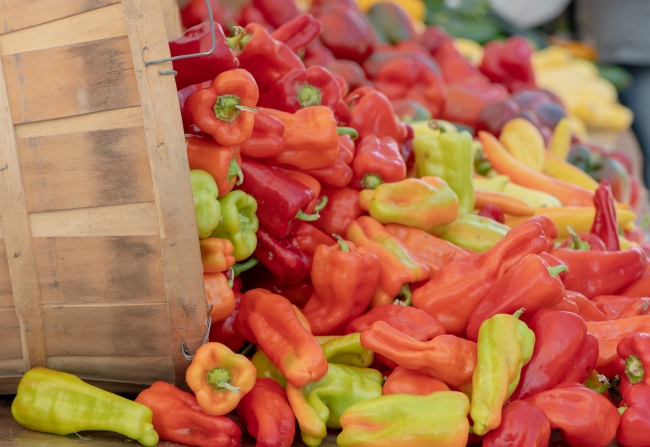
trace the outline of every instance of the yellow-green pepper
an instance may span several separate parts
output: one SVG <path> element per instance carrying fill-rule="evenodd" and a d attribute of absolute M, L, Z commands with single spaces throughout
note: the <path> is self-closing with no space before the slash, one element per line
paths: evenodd
<path fill-rule="evenodd" d="M 328 362 L 333 363 L 340 364 L 362 368 L 366 368 L 370 366 L 374 359 L 374 352 L 366 349 L 361 344 L 360 337 L 360 333 L 356 332 L 341 336 L 315 336 L 323 351 Z"/>
<path fill-rule="evenodd" d="M 199 238 L 206 238 L 210 236 L 212 232 L 219 224 L 221 220 L 221 206 L 217 200 L 218 194 L 218 189 L 215 181 L 211 175 L 204 170 L 190 170 L 190 177 L 197 223 Z"/>
<path fill-rule="evenodd" d="M 367 368 L 358 368 L 345 365 L 329 364 L 327 374 L 317 382 L 313 382 L 302 388 L 295 387 L 289 383 L 286 389 L 288 399 L 300 426 L 302 440 L 310 447 L 318 447 L 327 434 L 327 428 L 341 428 L 340 419 L 343 412 L 356 403 L 382 395 L 382 388 L 383 376 L 379 371 Z"/>
<path fill-rule="evenodd" d="M 483 216 L 471 214 L 465 214 L 459 216 L 454 222 L 447 226 L 444 232 L 439 237 L 457 246 L 477 252 L 484 252 L 490 249 L 505 237 L 510 227 Z"/>
<path fill-rule="evenodd" d="M 419 447 L 426 446 L 463 447 L 467 445 L 469 430 L 468 412 L 471 404 L 465 394 L 454 391 L 438 391 L 428 395 L 393 394 L 365 400 L 349 407 L 343 414 L 340 420 L 343 430 L 337 438 L 337 444 L 341 447 Z"/>
<path fill-rule="evenodd" d="M 256 369 L 256 378 L 268 378 L 273 380 L 279 384 L 282 388 L 286 388 L 288 381 L 281 371 L 276 367 L 262 350 L 258 350 L 253 356 L 251 360 Z"/>
<path fill-rule="evenodd" d="M 480 326 L 477 344 L 478 360 L 472 379 L 473 389 L 470 414 L 474 423 L 473 429 L 475 434 L 482 435 L 500 426 L 503 405 L 509 397 L 513 394 L 519 383 L 522 368 L 529 362 L 532 356 L 535 343 L 535 334 L 526 324 L 518 319 L 525 309 L 521 309 L 513 315 L 498 314 L 484 321 Z"/>
<path fill-rule="evenodd" d="M 152 424 L 153 412 L 148 407 L 90 385 L 73 375 L 40 367 L 35 367 L 26 373 L 19 384 L 16 396 L 11 409 L 14 419 L 23 426 L 31 430 L 60 435 L 66 435 L 88 430 L 112 431 L 136 440 L 144 446 L 155 446 L 160 439 Z"/>
<path fill-rule="evenodd" d="M 230 192 L 225 196 L 218 200 L 221 210 L 222 216 L 222 220 L 210 236 L 222 239 L 227 239 L 231 241 L 234 247 L 233 254 L 236 261 L 243 261 L 252 255 L 257 246 L 257 238 L 256 234 L 259 227 L 259 220 L 256 214 L 258 206 L 256 199 L 252 196 L 240 190 L 236 190 Z"/>
<path fill-rule="evenodd" d="M 441 133 L 436 137 L 429 135 L 424 135 L 417 137 L 413 140 L 413 147 L 418 177 L 431 176 L 442 178 L 454 192 L 458 198 L 458 209 L 460 214 L 469 213 L 474 209 L 474 194 L 472 180 L 473 175 L 474 153 L 471 136 L 467 131 L 456 133 Z"/>

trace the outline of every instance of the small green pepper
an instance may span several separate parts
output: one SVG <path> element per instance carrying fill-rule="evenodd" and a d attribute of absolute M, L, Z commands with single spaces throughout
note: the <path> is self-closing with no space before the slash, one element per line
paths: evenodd
<path fill-rule="evenodd" d="M 229 192 L 226 196 L 219 199 L 223 220 L 218 226 L 212 234 L 212 237 L 230 240 L 233 244 L 234 248 L 233 254 L 237 262 L 247 259 L 254 251 L 257 245 L 257 238 L 256 233 L 259 226 L 259 220 L 256 214 L 257 210 L 257 201 L 251 196 L 239 190 Z"/>
<path fill-rule="evenodd" d="M 341 336 L 315 336 L 321 347 L 328 362 L 331 363 L 341 364 L 363 368 L 369 367 L 372 363 L 374 359 L 374 353 L 364 348 L 361 344 L 360 337 L 360 333 L 356 332 Z"/>
<path fill-rule="evenodd" d="M 88 430 L 112 431 L 136 440 L 144 446 L 155 446 L 160 439 L 152 424 L 153 412 L 148 407 L 90 385 L 73 375 L 40 367 L 35 367 L 26 373 L 19 384 L 16 396 L 11 409 L 14 419 L 23 426 L 31 430 L 60 435 L 66 435 Z"/>
<path fill-rule="evenodd" d="M 276 367 L 262 350 L 258 350 L 253 356 L 251 360 L 256 369 L 256 378 L 267 378 L 273 380 L 279 384 L 282 388 L 286 388 L 287 384 L 287 379 L 280 370 Z"/>
<path fill-rule="evenodd" d="M 218 194 L 218 189 L 216 183 L 211 175 L 205 171 L 201 170 L 190 170 L 190 176 L 196 216 L 199 238 L 207 238 L 218 225 L 221 219 L 221 207 L 217 200 Z"/>
<path fill-rule="evenodd" d="M 438 236 L 442 239 L 452 243 L 457 246 L 477 252 L 484 252 L 488 250 L 505 237 L 510 229 L 509 227 L 486 217 L 472 214 L 459 215 L 455 221 L 447 226 L 444 232 Z"/>

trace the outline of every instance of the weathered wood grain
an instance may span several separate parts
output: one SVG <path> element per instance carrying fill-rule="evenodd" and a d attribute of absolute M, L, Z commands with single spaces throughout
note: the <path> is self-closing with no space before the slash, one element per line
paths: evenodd
<path fill-rule="evenodd" d="M 0 308 L 0 359 L 12 359 L 21 358 L 21 368 L 25 366 L 22 362 L 21 331 L 19 322 L 16 311 L 13 307 L 8 307 L 4 308 Z"/>
<path fill-rule="evenodd" d="M 57 370 L 70 372 L 80 377 L 91 378 L 97 380 L 111 380 L 138 383 L 152 383 L 159 380 L 173 382 L 173 364 L 170 356 L 150 357 L 124 357 L 112 356 L 108 357 L 88 356 L 68 356 L 56 357 L 48 357 L 47 363 L 48 367 Z"/>

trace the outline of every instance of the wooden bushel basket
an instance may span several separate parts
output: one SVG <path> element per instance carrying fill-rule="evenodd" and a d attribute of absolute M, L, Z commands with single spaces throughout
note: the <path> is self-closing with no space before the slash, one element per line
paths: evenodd
<path fill-rule="evenodd" d="M 160 0 L 2 0 L 0 8 L 0 218 L 0 394 L 14 393 L 24 371 L 39 365 L 71 373 L 112 392 L 134 393 L 161 379 L 183 387 L 188 363 L 181 350 L 182 340 L 192 355 L 203 341 L 207 328 L 206 305 L 185 142 L 173 76 L 158 73 L 171 70 L 171 62 L 146 66 L 145 62 L 170 57 Z"/>

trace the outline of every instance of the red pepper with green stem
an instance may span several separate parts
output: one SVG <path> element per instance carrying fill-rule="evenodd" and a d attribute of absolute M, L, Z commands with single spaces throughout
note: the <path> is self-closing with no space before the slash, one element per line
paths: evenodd
<path fill-rule="evenodd" d="M 335 78 L 325 67 L 313 66 L 306 69 L 296 70 L 287 73 L 278 79 L 260 99 L 259 106 L 271 108 L 290 113 L 294 113 L 303 108 L 322 105 L 334 110 L 341 98 L 342 94 L 340 86 Z"/>
<path fill-rule="evenodd" d="M 619 344 L 622 339 L 629 334 L 650 332 L 650 315 L 641 315 L 639 316 L 617 320 L 597 322 L 587 322 L 588 332 L 595 336 L 598 340 L 599 344 L 599 357 L 595 368 L 602 372 L 607 368 L 611 369 L 618 357 L 617 350 Z"/>
<path fill-rule="evenodd" d="M 591 233 L 576 233 L 572 226 L 567 227 L 570 234 L 570 237 L 565 240 L 558 248 L 567 248 L 573 250 L 602 251 L 606 251 L 606 246 L 602 239 L 595 234 Z"/>
<path fill-rule="evenodd" d="M 374 87 L 383 93 L 391 100 L 406 98 L 412 98 L 424 105 L 434 117 L 440 116 L 445 107 L 446 97 L 446 88 L 445 83 L 441 76 L 428 65 L 416 58 L 401 57 L 390 60 L 382 66 L 374 80 Z"/>
<path fill-rule="evenodd" d="M 192 93 L 186 100 L 185 107 L 189 119 L 202 131 L 212 136 L 219 145 L 227 147 L 238 146 L 250 138 L 253 132 L 255 107 L 257 103 L 259 94 L 257 85 L 254 78 L 246 70 L 236 69 L 224 72 L 217 76 L 209 87 Z"/>
<path fill-rule="evenodd" d="M 320 197 L 321 187 L 320 183 L 313 177 L 303 172 L 287 170 L 277 167 L 273 169 L 279 170 L 291 178 L 299 182 L 310 189 L 314 193 L 314 197 L 304 211 L 308 214 L 316 213 L 325 207 L 327 203 L 327 197 Z"/>
<path fill-rule="evenodd" d="M 507 405 L 503 411 L 499 427 L 486 433 L 482 439 L 482 447 L 548 447 L 551 433 L 551 428 L 549 420 L 539 408 L 530 405 L 524 401 L 518 400 Z"/>
<path fill-rule="evenodd" d="M 618 443 L 626 447 L 646 447 L 650 446 L 648 435 L 650 431 L 650 386 L 635 386 L 627 388 L 622 394 L 624 406 L 618 409 L 622 414 L 616 437 Z"/>
<path fill-rule="evenodd" d="M 549 267 L 547 263 L 540 257 L 533 253 L 524 257 L 498 280 L 487 294 L 474 309 L 470 317 L 466 331 L 467 339 L 477 341 L 480 326 L 484 321 L 497 314 L 511 314 L 524 307 L 531 316 L 537 310 L 553 306 L 559 303 L 565 297 L 565 290 L 561 281 L 558 277 L 559 272 L 568 270 L 566 266 Z M 528 279 L 535 278 L 534 282 Z"/>
<path fill-rule="evenodd" d="M 237 407 L 237 414 L 247 432 L 257 440 L 256 447 L 277 447 L 292 446 L 295 434 L 295 417 L 288 400 L 284 389 L 274 380 L 266 378 L 257 378 L 255 385 L 242 399 Z"/>
<path fill-rule="evenodd" d="M 240 445 L 242 435 L 241 430 L 233 420 L 224 416 L 214 416 L 204 413 L 193 395 L 165 382 L 157 381 L 149 388 L 141 392 L 134 401 L 149 407 L 153 413 L 153 425 L 161 440 L 201 447 L 236 447 Z"/>
<path fill-rule="evenodd" d="M 232 49 L 243 38 L 242 29 L 236 29 L 237 34 L 233 37 L 226 38 L 220 24 L 215 24 L 215 48 L 212 54 L 198 58 L 181 59 L 172 61 L 173 69 L 179 72 L 175 77 L 177 90 L 213 79 L 218 75 L 226 71 L 238 68 L 239 62 Z M 170 53 L 172 57 L 211 51 L 212 46 L 212 35 L 209 21 L 189 28 L 182 36 L 169 42 Z"/>
<path fill-rule="evenodd" d="M 255 257 L 270 270 L 273 274 L 283 278 L 291 278 L 300 279 L 309 276 L 311 268 L 311 263 L 308 257 L 292 245 L 290 241 L 286 239 L 278 239 L 268 232 L 261 226 L 257 233 L 258 245 L 254 253 Z"/>
<path fill-rule="evenodd" d="M 395 140 L 397 144 L 401 144 L 412 136 L 412 132 L 407 124 L 399 122 L 396 118 L 393 107 L 389 99 L 383 94 L 371 87 L 361 87 L 349 93 L 345 100 L 348 104 L 351 110 L 350 120 L 347 125 L 352 127 L 358 131 L 360 138 L 370 133 L 380 137 L 388 136 Z"/>
<path fill-rule="evenodd" d="M 353 172 L 350 166 L 354 158 L 355 152 L 355 146 L 353 141 L 349 135 L 339 135 L 339 155 L 335 162 L 331 165 L 323 168 L 304 170 L 303 171 L 323 183 L 336 188 L 344 188 L 352 181 Z"/>
<path fill-rule="evenodd" d="M 624 394 L 626 388 L 632 385 L 637 386 L 650 386 L 650 334 L 637 332 L 629 334 L 622 338 L 619 342 L 616 349 L 618 356 L 614 362 L 614 367 L 618 374 L 621 380 L 620 385 L 621 393 Z"/>
<path fill-rule="evenodd" d="M 323 188 L 323 195 L 328 196 L 328 204 L 323 210 L 319 212 L 321 216 L 319 220 L 314 221 L 313 225 L 322 231 L 327 234 L 345 234 L 349 224 L 365 213 L 359 204 L 359 192 L 349 188 L 345 187 L 340 189 Z"/>
<path fill-rule="evenodd" d="M 406 164 L 400 152 L 400 149 L 395 140 L 389 137 L 379 137 L 373 134 L 365 134 L 359 141 L 355 157 L 352 166 L 354 175 L 352 180 L 351 187 L 358 190 L 365 189 L 374 189 L 382 183 L 389 183 L 403 181 L 406 177 Z"/>
<path fill-rule="evenodd" d="M 239 147 L 223 147 L 210 138 L 203 138 L 198 136 L 186 135 L 188 161 L 191 170 L 198 169 L 204 170 L 210 174 L 216 182 L 220 198 L 226 196 L 236 185 L 243 183 L 243 174 L 241 168 L 241 157 Z"/>
<path fill-rule="evenodd" d="M 600 238 L 604 243 L 608 251 L 620 251 L 620 246 L 615 201 L 609 182 L 606 180 L 602 180 L 594 195 L 595 217 L 590 232 Z"/>
<path fill-rule="evenodd" d="M 278 41 L 282 42 L 295 52 L 306 47 L 314 41 L 321 34 L 322 28 L 322 23 L 314 18 L 311 14 L 303 13 L 288 21 L 271 33 L 271 37 Z"/>
<path fill-rule="evenodd" d="M 305 254 L 311 262 L 319 246 L 323 245 L 330 246 L 337 244 L 335 240 L 311 224 L 306 222 L 301 222 L 298 225 L 289 237 L 290 243 L 301 252 Z"/>
<path fill-rule="evenodd" d="M 259 158 L 271 157 L 280 154 L 284 149 L 284 140 L 282 139 L 285 129 L 284 124 L 278 119 L 264 110 L 258 110 L 255 115 L 252 136 L 245 142 L 240 145 L 241 153 L 250 157 Z"/>
<path fill-rule="evenodd" d="M 286 237 L 294 229 L 297 224 L 296 220 L 314 221 L 318 219 L 318 215 L 309 215 L 305 212 L 316 196 L 313 190 L 279 170 L 266 165 L 247 157 L 242 157 L 242 163 L 241 168 L 247 181 L 238 187 L 254 197 L 258 204 L 257 215 L 262 226 L 272 235 L 278 238 Z"/>

